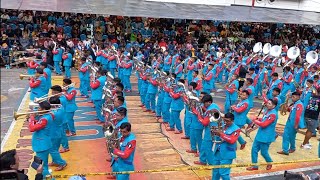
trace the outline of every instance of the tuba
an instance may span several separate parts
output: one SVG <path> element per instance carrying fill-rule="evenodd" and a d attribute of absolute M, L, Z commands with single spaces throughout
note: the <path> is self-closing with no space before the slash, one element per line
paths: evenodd
<path fill-rule="evenodd" d="M 269 55 L 271 48 L 272 47 L 270 43 L 266 43 L 263 47 L 263 51 L 262 49 L 264 55 L 266 56 L 264 56 L 262 61 L 266 61 L 265 60 Z"/>
<path fill-rule="evenodd" d="M 306 71 L 307 70 L 313 65 L 316 63 L 317 63 L 318 57 L 318 53 L 314 51 L 309 51 L 306 56 L 306 60 L 309 65 L 306 67 Z"/>
<path fill-rule="evenodd" d="M 211 117 L 210 118 L 210 122 L 213 123 L 217 124 L 210 127 L 211 132 L 212 140 L 214 143 L 219 143 L 223 142 L 223 139 L 222 139 L 218 136 L 215 134 L 213 130 L 220 130 L 222 131 L 224 127 L 224 124 L 222 118 L 221 119 L 222 113 L 218 110 L 214 109 L 207 112 L 207 116 Z"/>
<path fill-rule="evenodd" d="M 112 120 L 106 122 L 108 122 L 108 125 L 106 125 L 103 127 L 103 131 L 106 139 L 107 145 L 107 150 L 110 155 L 114 157 L 116 156 L 113 153 L 113 149 L 112 145 L 115 145 L 115 147 L 119 147 L 120 145 L 120 138 L 118 138 L 118 130 L 114 124 L 113 125 Z M 111 113 L 111 111 L 109 112 Z M 111 116 L 111 114 L 109 115 Z"/>
<path fill-rule="evenodd" d="M 273 57 L 274 57 L 273 63 L 278 63 L 282 50 L 282 46 L 276 45 L 275 45 L 271 47 L 270 51 L 270 55 Z"/>
<path fill-rule="evenodd" d="M 296 59 L 299 55 L 300 57 L 300 49 L 298 47 L 294 46 L 292 47 L 290 47 L 287 52 L 287 55 L 290 60 L 285 64 L 283 68 L 287 67 L 285 66 L 290 66 Z"/>

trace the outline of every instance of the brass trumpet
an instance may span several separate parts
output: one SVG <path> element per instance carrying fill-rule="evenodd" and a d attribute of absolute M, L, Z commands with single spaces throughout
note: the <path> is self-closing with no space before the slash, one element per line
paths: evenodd
<path fill-rule="evenodd" d="M 22 80 L 26 77 L 30 78 L 34 78 L 36 76 L 34 75 L 30 75 L 20 74 L 19 76 L 20 80 Z"/>
<path fill-rule="evenodd" d="M 45 113 L 45 114 L 53 110 L 57 109 L 58 108 L 53 108 L 49 110 L 35 111 L 29 112 L 19 113 L 16 111 L 13 112 L 13 116 L 16 121 L 20 116 L 22 116 L 31 114 L 40 113 Z"/>
<path fill-rule="evenodd" d="M 37 103 L 39 103 L 45 101 L 50 98 L 56 96 L 61 95 L 64 93 L 62 92 L 60 93 L 48 96 L 47 94 L 42 97 L 36 98 L 34 98 L 34 102 Z"/>

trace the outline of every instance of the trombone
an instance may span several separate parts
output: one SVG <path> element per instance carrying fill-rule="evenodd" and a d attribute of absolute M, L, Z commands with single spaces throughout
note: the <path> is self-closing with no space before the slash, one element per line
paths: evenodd
<path fill-rule="evenodd" d="M 19 76 L 20 80 L 22 80 L 27 77 L 30 78 L 34 78 L 36 76 L 34 75 L 30 75 L 20 74 Z"/>
<path fill-rule="evenodd" d="M 46 110 L 36 111 L 29 112 L 19 113 L 18 112 L 14 110 L 13 112 L 13 116 L 16 121 L 20 116 L 22 116 L 32 114 L 38 113 L 42 113 L 46 114 L 53 110 L 57 109 L 59 108 L 51 108 L 50 110 Z"/>
<path fill-rule="evenodd" d="M 64 94 L 63 92 L 60 93 L 48 96 L 48 94 L 47 94 L 43 96 L 38 98 L 34 98 L 34 103 L 40 103 L 47 100 L 48 99 L 52 97 Z"/>

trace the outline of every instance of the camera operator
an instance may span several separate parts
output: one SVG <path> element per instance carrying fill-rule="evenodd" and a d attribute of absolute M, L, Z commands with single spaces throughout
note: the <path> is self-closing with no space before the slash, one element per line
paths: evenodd
<path fill-rule="evenodd" d="M 11 170 L 11 173 L 10 174 L 10 169 L 16 171 L 17 175 L 18 176 L 14 177 L 16 179 L 23 180 L 27 180 L 29 179 L 27 175 L 25 173 L 24 175 L 24 170 L 20 171 L 19 169 L 18 171 L 19 165 L 19 157 L 18 157 L 16 149 L 14 149 L 1 153 L 0 158 L 0 164 L 1 178 L 6 179 L 7 176 L 5 175 L 9 175 L 8 177 L 8 179 L 12 179 L 14 178 L 9 174 L 13 175 Z M 37 173 L 35 177 L 35 180 L 41 180 L 43 179 L 42 170 L 43 172 L 43 167 L 41 164 L 36 171 L 37 171 Z M 6 171 L 9 171 L 7 174 Z"/>

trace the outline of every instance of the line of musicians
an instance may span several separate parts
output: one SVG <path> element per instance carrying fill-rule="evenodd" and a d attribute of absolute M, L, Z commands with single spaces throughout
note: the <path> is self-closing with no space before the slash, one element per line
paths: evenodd
<path fill-rule="evenodd" d="M 279 79 L 278 74 L 273 70 L 272 61 L 267 60 L 269 68 L 265 68 L 266 63 L 254 57 L 250 63 L 259 65 L 258 71 L 251 66 L 246 69 L 246 63 L 239 62 L 240 57 L 231 59 L 232 55 L 223 60 L 229 61 L 230 66 L 225 66 L 225 61 L 208 57 L 205 64 L 201 64 L 197 58 L 188 56 L 183 62 L 178 54 L 171 56 L 167 51 L 162 55 L 158 55 L 153 61 L 151 66 L 138 64 L 144 57 L 138 53 L 133 62 L 129 53 L 123 56 L 128 60 L 130 69 L 135 65 L 138 77 L 138 88 L 141 99 L 141 107 L 146 107 L 145 111 L 153 113 L 167 125 L 167 130 L 179 134 L 183 133 L 180 117 L 181 110 L 185 109 L 184 131 L 185 135 L 182 139 L 190 139 L 190 149 L 186 151 L 200 157 L 194 164 L 230 164 L 235 157 L 235 142 L 239 141 L 241 145 L 240 149 L 244 148 L 246 143 L 240 135 L 243 127 L 247 124 L 245 135 L 259 126 L 259 129 L 252 150 L 252 161 L 257 162 L 257 154 L 260 149 L 267 162 L 272 162 L 268 152 L 269 145 L 276 139 L 275 126 L 281 104 L 286 105 L 290 99 L 286 92 L 291 91 L 292 99 L 291 111 L 284 132 L 282 150 L 279 154 L 289 155 L 295 151 L 295 138 L 298 128 L 305 128 L 304 121 L 305 111 L 310 109 L 310 98 L 317 94 L 316 90 L 319 86 L 319 77 L 316 66 L 311 67 L 307 77 L 302 76 L 305 74 L 300 63 L 293 64 L 294 68 L 285 67 L 283 77 Z M 103 88 L 106 82 L 106 70 L 97 70 L 90 84 L 89 69 L 91 65 L 86 58 L 82 58 L 79 70 L 81 96 L 88 97 L 88 90 L 92 93 L 91 99 L 95 105 L 98 118 L 102 125 L 106 119 L 100 114 L 103 106 Z M 207 119 L 206 111 L 213 101 L 209 93 L 215 90 L 215 81 L 227 81 L 225 86 L 226 92 L 226 99 L 223 116 L 225 128 L 232 127 L 230 131 L 219 129 L 214 131 L 201 119 Z M 254 104 L 252 99 L 260 93 L 265 101 L 266 109 L 263 113 L 263 117 L 251 120 L 246 116 Z M 198 98 L 201 108 L 196 108 L 190 105 L 185 93 L 187 88 L 192 93 L 192 97 Z M 121 70 L 122 66 L 118 66 L 118 78 L 124 82 L 130 81 L 131 70 L 125 73 Z M 221 143 L 215 143 L 214 158 L 210 157 L 212 146 L 212 133 L 223 139 Z M 230 172 L 227 168 L 218 172 L 214 169 L 214 177 L 219 176 L 227 178 Z M 234 152 L 230 157 L 217 155 L 221 147 Z M 308 132 L 314 132 L 318 124 L 307 121 Z M 124 97 L 125 84 L 117 83 L 118 92 Z M 307 133 L 303 148 L 310 148 L 309 140 L 313 134 Z M 245 70 L 246 79 L 237 77 Z M 316 102 L 311 111 L 319 112 Z M 219 78 L 222 71 L 227 71 L 224 78 Z M 202 75 L 199 79 L 199 67 L 202 67 Z M 271 133 L 268 137 L 258 134 Z M 252 167 L 247 169 L 256 171 L 257 167 Z M 178 84 L 188 84 L 186 88 Z M 183 74 L 187 81 L 181 79 Z M 245 85 L 240 88 L 241 81 Z M 271 170 L 271 164 L 266 168 Z M 295 79 L 298 84 L 291 81 Z M 305 86 L 301 92 L 304 81 Z M 41 78 L 41 72 L 37 73 Z M 241 100 L 237 102 L 239 95 Z M 316 121 L 316 118 L 308 118 Z M 224 142 L 226 147 L 222 147 Z M 223 160 L 229 158 L 227 162 Z M 205 132 L 202 138 L 203 131 Z"/>

